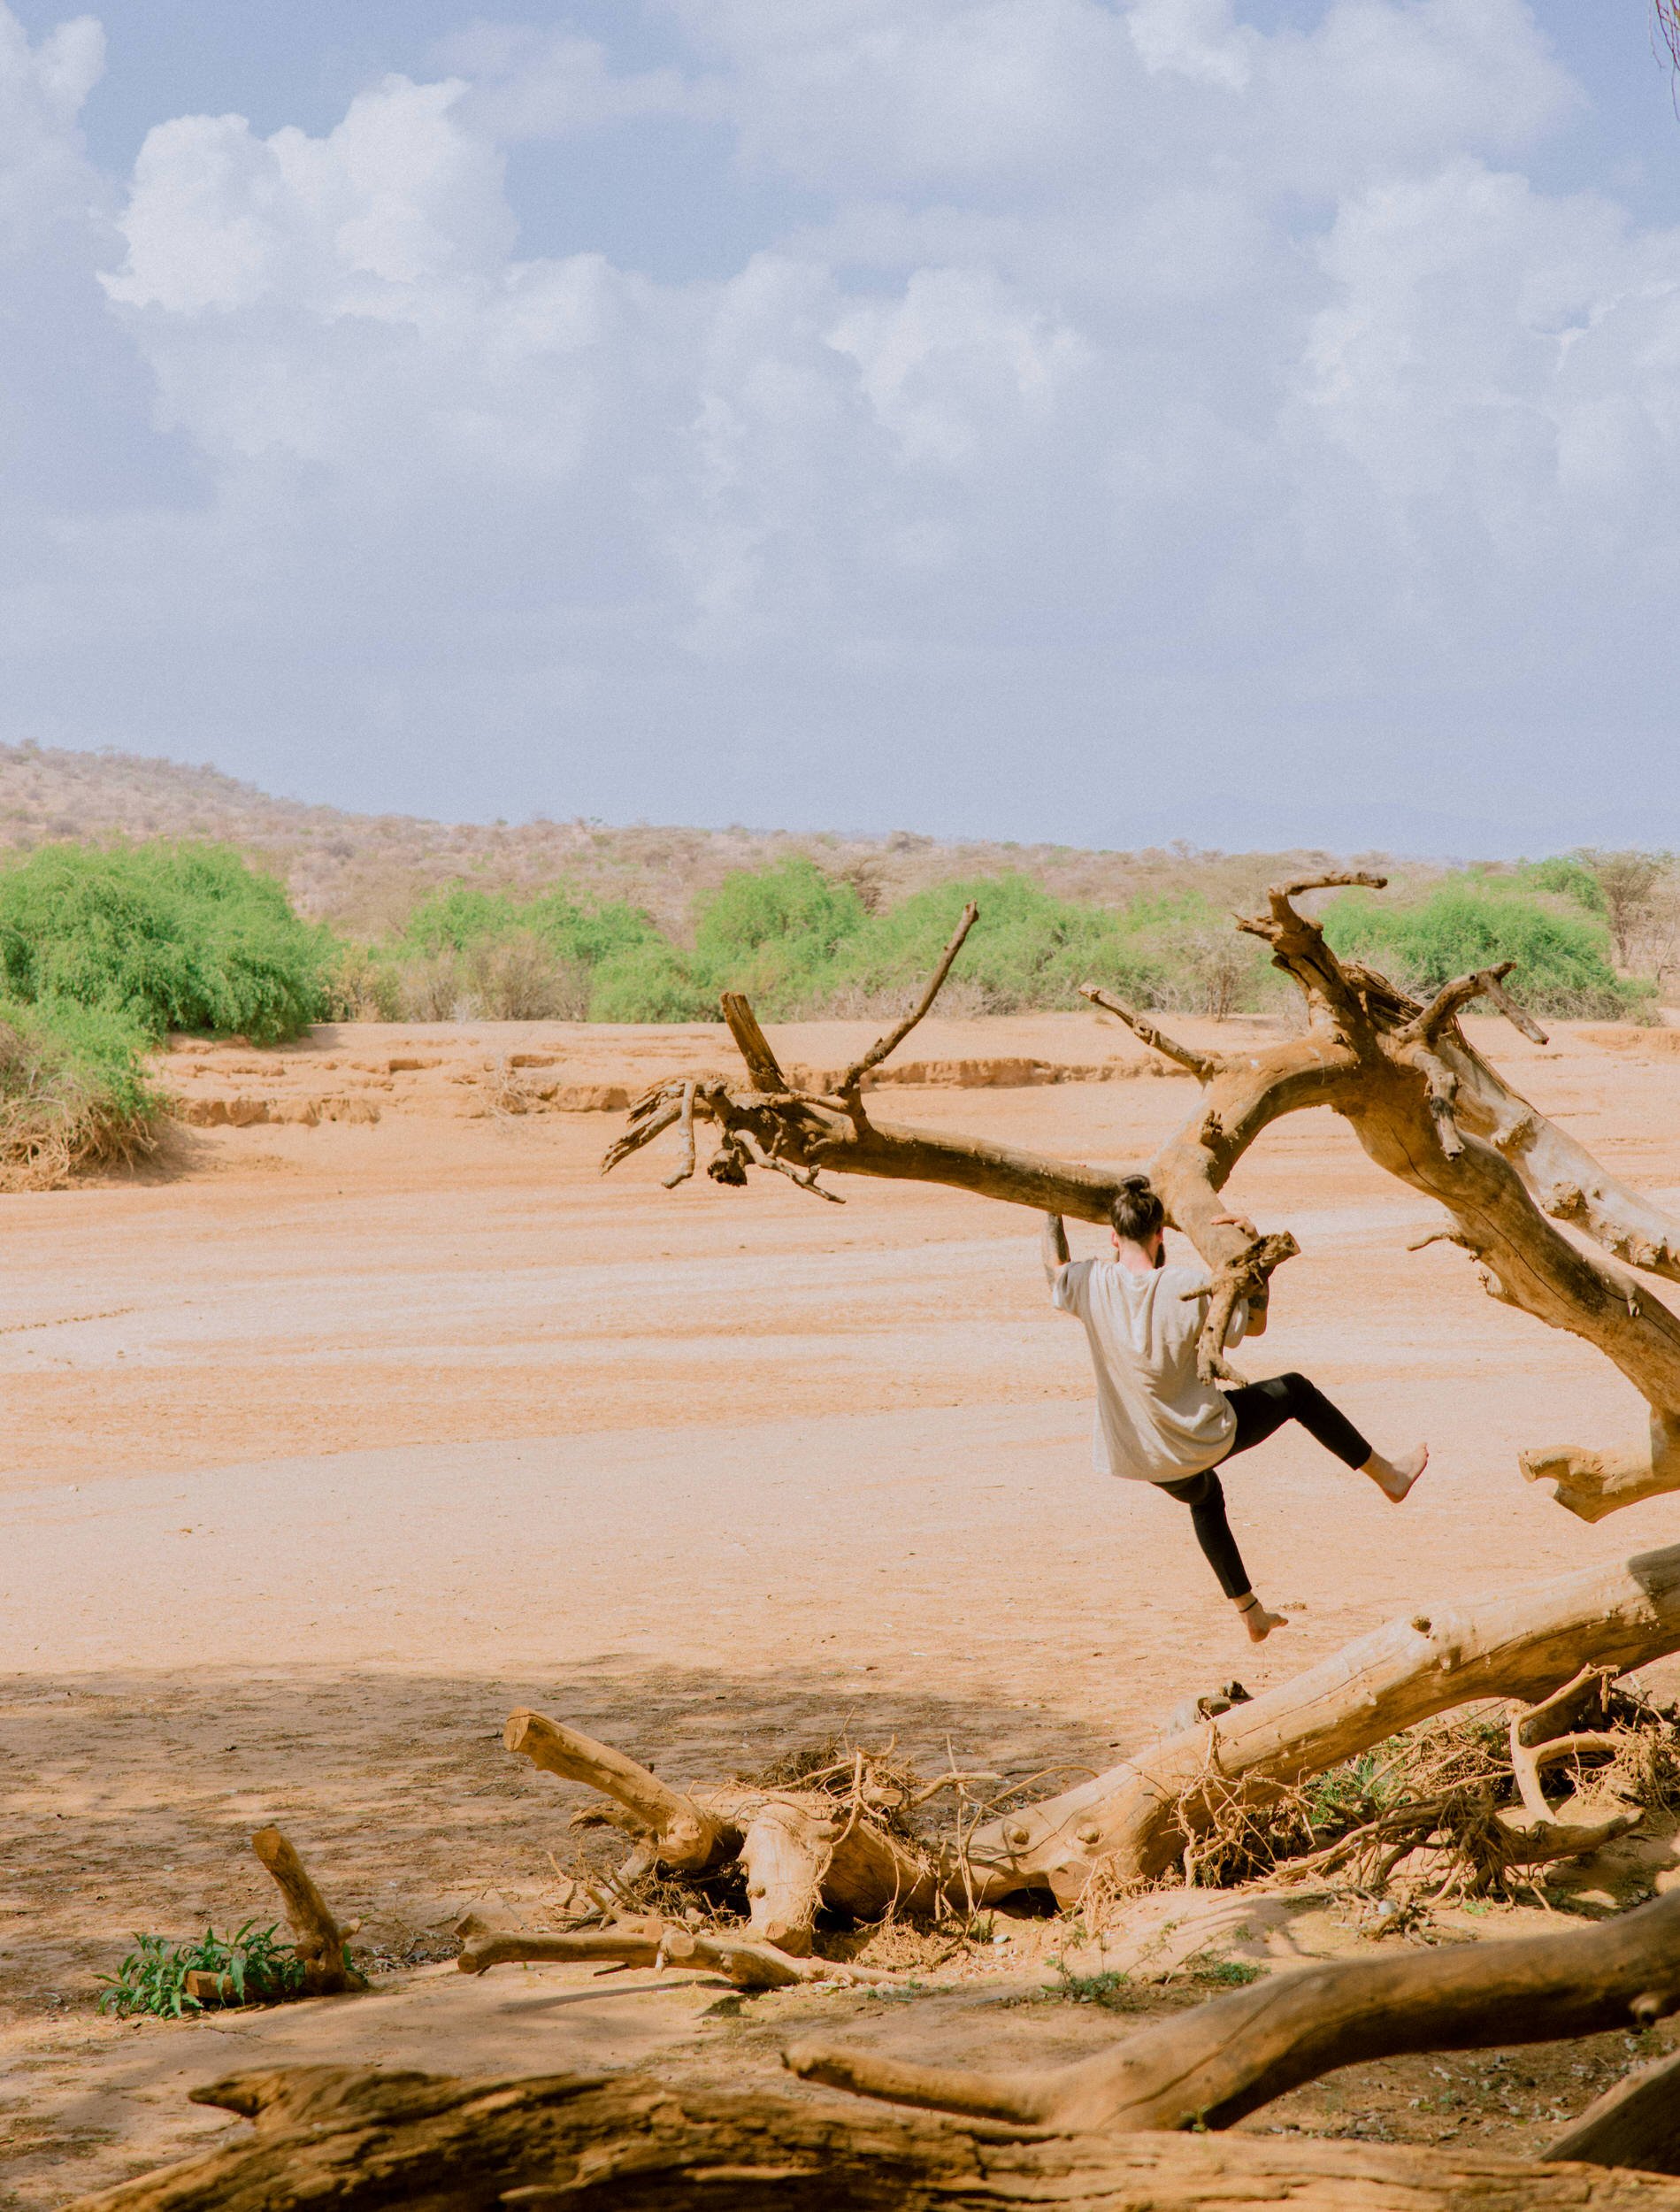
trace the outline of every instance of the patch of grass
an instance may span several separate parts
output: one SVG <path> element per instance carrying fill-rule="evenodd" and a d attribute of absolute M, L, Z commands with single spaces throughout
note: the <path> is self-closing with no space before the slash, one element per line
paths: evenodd
<path fill-rule="evenodd" d="M 1055 2001 L 1095 2005 L 1114 2011 L 1132 2011 L 1147 2001 L 1147 1993 L 1132 1984 L 1125 1972 L 1108 1970 L 1083 1976 L 1070 1972 L 1062 1960 L 1055 1958 L 1051 1963 L 1056 1980 L 1045 1985 L 1044 1995 Z"/>
<path fill-rule="evenodd" d="M 136 1948 L 123 1959 L 115 1976 L 101 1977 L 106 1986 L 98 2009 L 121 2017 L 140 2014 L 171 2019 L 206 2008 L 187 1992 L 187 1976 L 196 1970 L 228 1977 L 236 2001 L 278 2001 L 302 1993 L 305 1972 L 290 1943 L 277 1941 L 277 1923 L 263 1928 L 252 1920 L 226 1938 L 207 1928 L 203 1938 L 183 1945 L 164 1938 L 135 1933 Z"/>
<path fill-rule="evenodd" d="M 1253 1962 L 1227 1958 L 1198 1958 L 1188 1962 L 1185 1970 L 1188 1978 L 1200 1985 L 1225 1988 L 1246 1986 L 1261 1978 L 1264 1970 Z"/>

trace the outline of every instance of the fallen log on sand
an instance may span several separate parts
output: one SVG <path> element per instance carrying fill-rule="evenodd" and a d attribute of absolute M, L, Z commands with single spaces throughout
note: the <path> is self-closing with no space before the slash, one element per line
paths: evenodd
<path fill-rule="evenodd" d="M 1099 1866 L 1125 1882 L 1166 1871 L 1194 1836 L 1239 1802 L 1254 1807 L 1424 1719 L 1478 1699 L 1548 1700 L 1584 1668 L 1618 1674 L 1680 1649 L 1680 1546 L 1523 1586 L 1496 1599 L 1392 1621 L 1278 1687 L 1172 1734 L 1100 1776 L 979 1825 L 960 1840 L 923 1842 L 889 1831 L 864 1807 L 813 1791 L 777 1792 L 739 1784 L 680 1792 L 617 1751 L 541 1715 L 516 1711 L 504 1732 L 509 1747 L 548 1770 L 607 1794 L 638 1843 L 618 1880 L 622 1892 L 654 1866 L 701 1876 L 739 1855 L 747 1864 L 753 1936 L 806 1954 L 817 1901 L 857 1918 L 949 1906 L 967 1910 L 1036 1891 L 1074 1903 Z M 1531 1864 L 1596 1848 L 1633 1824 L 1619 1811 L 1581 1826 L 1561 1819 L 1541 1794 L 1533 1765 L 1518 1764 L 1526 1814 L 1502 1822 L 1509 1863 Z M 751 1844 L 773 1824 L 783 1844 L 755 1858 Z M 1541 1758 L 1547 1740 L 1543 1722 L 1524 1749 Z"/>
<path fill-rule="evenodd" d="M 901 1975 L 848 1962 L 789 1955 L 769 1943 L 737 1938 L 725 1932 L 700 1932 L 673 1924 L 645 1929 L 615 1924 L 608 1928 L 558 1933 L 497 1932 L 468 1939 L 456 1960 L 459 1970 L 477 1976 L 504 1963 L 595 1963 L 662 1969 L 671 1967 L 723 1975 L 742 1990 L 760 1991 L 818 1982 L 873 1985 L 901 1985 Z"/>
<path fill-rule="evenodd" d="M 1680 1545 L 1574 1572 L 1457 1608 L 1438 1608 L 1385 1624 L 1277 1687 L 1146 1749 L 1105 1773 L 976 1830 L 967 1853 L 988 1895 L 1001 1872 L 1018 1888 L 1047 1889 L 1064 1903 L 1077 1900 L 1097 1863 L 1107 1863 L 1122 1880 L 1157 1876 L 1171 1865 L 1192 1837 L 1239 1795 L 1252 1803 L 1355 1755 L 1417 1722 L 1481 1698 L 1546 1699 L 1587 1666 L 1624 1672 L 1680 1649 Z"/>
<path fill-rule="evenodd" d="M 254 2119 L 251 2137 L 76 2201 L 68 2212 L 299 2212 L 330 2201 L 334 2212 L 382 2212 L 395 2204 L 483 2212 L 612 2207 L 612 2212 L 706 2212 L 787 2205 L 804 2212 L 997 2212 L 1001 2203 L 1077 2208 L 1078 2212 L 1218 2212 L 1287 2204 L 1291 2212 L 1680 2212 L 1680 2182 L 1585 2163 L 1553 2164 L 1454 2150 L 1289 2138 L 1156 2133 L 1062 2135 L 771 2094 L 687 2089 L 628 2074 L 479 2081 L 327 2066 L 236 2075 L 192 2093 L 194 2099 Z"/>

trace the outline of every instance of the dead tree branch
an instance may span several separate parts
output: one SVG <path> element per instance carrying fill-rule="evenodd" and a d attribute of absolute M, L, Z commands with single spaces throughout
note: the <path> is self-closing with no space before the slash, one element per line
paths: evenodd
<path fill-rule="evenodd" d="M 1618 2027 L 1645 2027 L 1680 2008 L 1680 1896 L 1671 1896 L 1591 1929 L 1515 1940 L 1423 1949 L 1378 1960 L 1329 1963 L 1269 1978 L 1246 1989 L 1137 2030 L 1119 2048 L 1064 2068 L 989 2074 L 882 2059 L 854 2049 L 809 2042 L 789 2050 L 786 2062 L 800 2077 L 889 2101 L 1067 2132 L 1225 2127 L 1302 2083 L 1350 2064 L 1422 2050 L 1461 2049 L 1574 2038 Z"/>
<path fill-rule="evenodd" d="M 1498 968 L 1456 979 L 1425 1008 L 1362 964 L 1337 956 L 1318 924 L 1293 903 L 1305 892 L 1354 883 L 1380 889 L 1381 876 L 1337 873 L 1273 887 L 1265 912 L 1239 926 L 1265 941 L 1308 1002 L 1308 1034 L 1255 1054 L 1216 1058 L 1185 1048 L 1119 1002 L 1099 996 L 1154 1048 L 1193 1068 L 1204 1083 L 1197 1110 L 1148 1165 L 1172 1224 L 1188 1236 L 1225 1294 L 1233 1267 L 1254 1269 L 1252 1240 L 1224 1220 L 1219 1193 L 1247 1147 L 1277 1118 L 1323 1104 L 1344 1115 L 1377 1164 L 1443 1208 L 1457 1240 L 1478 1259 L 1492 1293 L 1545 1324 L 1581 1336 L 1631 1381 L 1649 1407 L 1646 1437 L 1620 1450 L 1541 1444 L 1523 1455 L 1525 1473 L 1553 1482 L 1558 1500 L 1587 1518 L 1680 1485 L 1680 1320 L 1658 1300 L 1642 1301 L 1625 1264 L 1680 1280 L 1680 1225 L 1620 1183 L 1507 1086 L 1466 1040 L 1456 1018 L 1475 995 L 1490 996 L 1529 1034 L 1539 1033 L 1505 993 Z M 728 1180 L 740 1180 L 755 1148 L 798 1181 L 818 1170 L 944 1183 L 1043 1211 L 1105 1221 L 1114 1197 L 1113 1179 L 1087 1168 L 959 1138 L 937 1138 L 871 1122 L 858 1094 L 825 1100 L 793 1094 L 746 1002 L 730 994 L 724 1005 L 754 1087 L 742 1093 L 713 1078 L 696 1084 L 689 1109 L 722 1127 Z M 605 1164 L 613 1165 L 684 1113 L 686 1093 L 670 1085 L 641 1099 Z M 1216 1373 L 1224 1349 L 1211 1326 L 1201 1347 L 1204 1372 Z M 955 956 L 955 938 L 923 997 L 926 1010 Z M 1555 1227 L 1561 1219 L 1613 1256 L 1603 1258 Z M 1264 1276 L 1245 1294 L 1264 1305 Z"/>
<path fill-rule="evenodd" d="M 1087 983 L 1079 986 L 1081 995 L 1093 1003 L 1116 1016 L 1144 1044 L 1188 1071 L 1205 1085 L 1222 1071 L 1226 1063 L 1221 1056 L 1207 1053 L 1171 1038 L 1147 1017 L 1094 984 Z"/>
<path fill-rule="evenodd" d="M 858 1090 L 863 1076 L 883 1063 L 917 1026 L 931 1009 L 978 915 L 978 907 L 971 901 L 965 905 L 963 914 L 915 1010 L 882 1037 L 844 1071 L 836 1088 L 840 1096 L 848 1098 Z"/>
<path fill-rule="evenodd" d="M 366 1989 L 366 1980 L 349 1962 L 346 1934 L 320 1894 L 292 1844 L 276 1826 L 260 1829 L 252 1838 L 252 1849 L 279 1886 L 293 1935 L 295 1952 L 304 1970 L 304 1993 L 311 1996 L 343 1993 Z"/>

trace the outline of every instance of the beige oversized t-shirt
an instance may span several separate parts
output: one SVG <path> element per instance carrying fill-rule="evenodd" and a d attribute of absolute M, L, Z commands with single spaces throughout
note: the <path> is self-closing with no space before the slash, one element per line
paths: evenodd
<path fill-rule="evenodd" d="M 1053 1301 L 1057 1309 L 1076 1315 L 1085 1324 L 1098 1384 L 1093 1460 L 1098 1471 L 1136 1480 L 1170 1482 L 1195 1475 L 1222 1459 L 1233 1438 L 1236 1418 L 1224 1393 L 1197 1378 L 1196 1339 L 1206 1313 L 1209 1279 L 1203 1270 L 1169 1265 L 1144 1274 L 1102 1259 L 1066 1263 L 1054 1275 Z M 1228 1333 L 1228 1343 L 1239 1341 L 1246 1325 L 1246 1310 L 1239 1304 Z"/>

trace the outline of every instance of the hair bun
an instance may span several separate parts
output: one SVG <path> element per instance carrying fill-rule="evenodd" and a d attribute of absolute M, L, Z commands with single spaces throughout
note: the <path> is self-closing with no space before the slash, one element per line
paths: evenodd
<path fill-rule="evenodd" d="M 1140 1192 L 1150 1188 L 1148 1174 L 1140 1172 L 1132 1172 L 1125 1175 L 1120 1179 L 1120 1187 Z"/>

